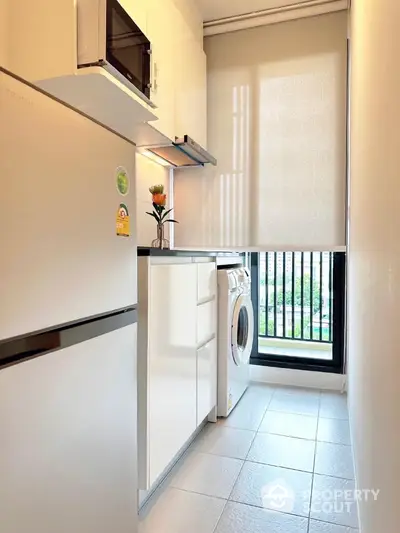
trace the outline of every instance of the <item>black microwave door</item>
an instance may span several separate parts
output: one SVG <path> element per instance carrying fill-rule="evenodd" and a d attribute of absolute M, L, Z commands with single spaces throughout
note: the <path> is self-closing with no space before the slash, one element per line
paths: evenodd
<path fill-rule="evenodd" d="M 141 92 L 148 98 L 150 98 L 151 47 L 150 42 L 117 0 L 107 0 L 107 30 L 106 57 L 107 61 L 135 86 Z"/>

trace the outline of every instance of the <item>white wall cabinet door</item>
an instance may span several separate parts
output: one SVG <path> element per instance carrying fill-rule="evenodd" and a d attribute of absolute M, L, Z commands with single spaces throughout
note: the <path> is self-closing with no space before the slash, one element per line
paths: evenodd
<path fill-rule="evenodd" d="M 197 352 L 197 426 L 205 419 L 216 404 L 217 382 L 217 345 L 215 338 L 202 347 Z"/>
<path fill-rule="evenodd" d="M 207 148 L 207 67 L 206 56 L 201 45 L 196 41 L 192 43 L 192 62 L 193 68 L 192 72 L 193 80 L 193 107 L 192 122 L 189 126 L 195 141 L 205 148 Z"/>
<path fill-rule="evenodd" d="M 118 0 L 121 5 L 127 12 L 132 18 L 135 23 L 141 30 L 147 36 L 147 2 L 144 0 Z"/>
<path fill-rule="evenodd" d="M 187 134 L 204 147 L 206 147 L 207 141 L 206 129 L 207 127 L 207 97 L 206 58 L 201 44 L 195 40 L 183 17 L 180 15 L 177 19 L 178 44 L 176 50 L 176 88 L 175 95 L 176 117 L 176 126 L 177 136 L 182 137 Z"/>
<path fill-rule="evenodd" d="M 155 128 L 169 138 L 173 140 L 176 134 L 175 129 L 175 60 L 177 36 L 176 31 L 177 19 L 179 14 L 172 0 L 149 0 L 148 6 L 147 25 L 147 34 L 152 46 L 152 75 L 151 100 L 157 107 L 156 113 L 159 119 L 152 124 Z"/>
<path fill-rule="evenodd" d="M 175 114 L 176 136 L 180 138 L 187 134 L 187 125 L 188 115 L 195 111 L 189 107 L 191 87 L 190 79 L 191 67 L 189 60 L 190 32 L 188 27 L 182 14 L 178 13 L 176 21 L 177 34 L 176 39 L 175 70 L 176 81 L 175 96 Z"/>
<path fill-rule="evenodd" d="M 149 309 L 148 388 L 149 413 L 148 428 L 149 485 L 152 485 L 169 464 L 197 427 L 197 397 L 196 392 L 197 370 L 197 315 L 196 311 L 197 301 L 197 264 L 173 264 L 171 265 L 151 265 L 150 270 Z"/>

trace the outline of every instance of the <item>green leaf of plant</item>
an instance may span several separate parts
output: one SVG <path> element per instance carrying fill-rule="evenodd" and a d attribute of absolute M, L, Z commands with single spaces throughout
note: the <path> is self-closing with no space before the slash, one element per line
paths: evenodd
<path fill-rule="evenodd" d="M 172 219 L 167 219 L 169 220 L 164 220 L 164 222 L 165 222 L 180 223 L 176 220 Z"/>
<path fill-rule="evenodd" d="M 147 212 L 145 213 L 155 218 L 158 223 L 160 222 L 160 217 L 154 213 L 150 212 Z"/>
<path fill-rule="evenodd" d="M 160 206 L 154 203 L 153 202 L 153 206 L 155 210 L 161 218 L 162 212 L 163 212 L 165 208 L 164 206 Z"/>
<path fill-rule="evenodd" d="M 172 208 L 166 211 L 165 212 L 162 217 L 163 220 L 173 209 Z"/>

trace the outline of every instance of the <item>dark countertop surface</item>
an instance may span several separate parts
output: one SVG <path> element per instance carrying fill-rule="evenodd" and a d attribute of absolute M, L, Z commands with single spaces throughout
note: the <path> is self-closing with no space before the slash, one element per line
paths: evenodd
<path fill-rule="evenodd" d="M 157 257 L 170 256 L 193 257 L 240 257 L 242 254 L 238 252 L 223 251 L 203 250 L 177 249 L 163 249 L 148 247 L 138 246 L 137 251 L 138 257 L 152 256 Z"/>

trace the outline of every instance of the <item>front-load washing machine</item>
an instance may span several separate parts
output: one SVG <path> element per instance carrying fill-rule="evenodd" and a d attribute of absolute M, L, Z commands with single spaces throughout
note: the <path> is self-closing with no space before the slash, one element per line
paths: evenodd
<path fill-rule="evenodd" d="M 254 316 L 251 298 L 251 285 L 250 272 L 246 267 L 235 268 L 218 270 L 218 416 L 227 417 L 247 389 L 250 378 L 250 370 L 249 361 L 253 344 L 254 326 Z"/>

